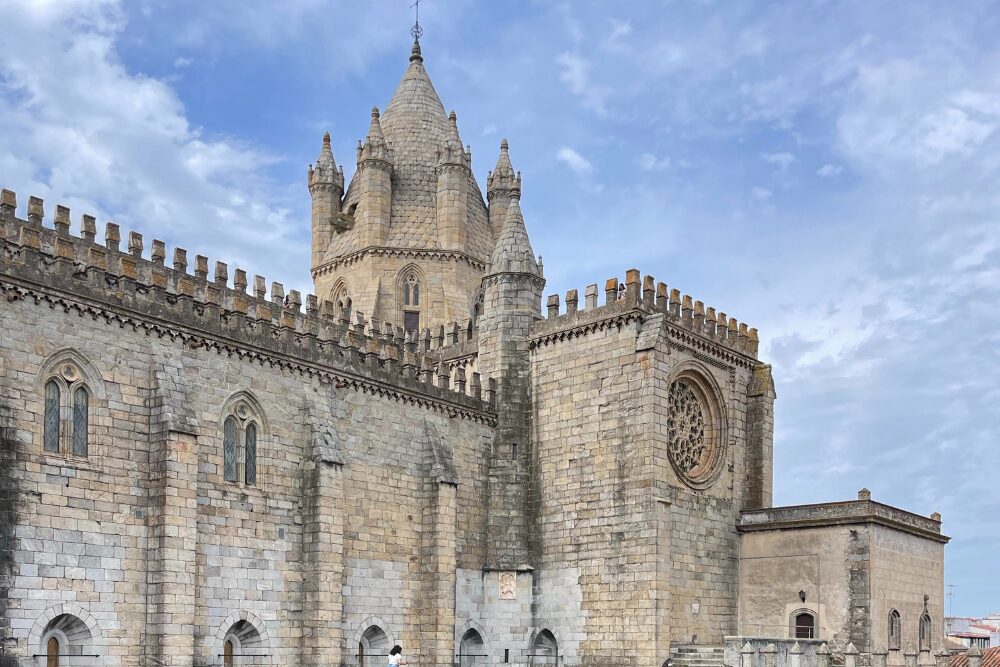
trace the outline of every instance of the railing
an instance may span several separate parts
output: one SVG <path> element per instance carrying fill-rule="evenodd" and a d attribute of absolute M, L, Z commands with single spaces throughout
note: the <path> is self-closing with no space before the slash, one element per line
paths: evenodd
<path fill-rule="evenodd" d="M 58 654 L 51 657 L 56 660 L 55 664 L 61 667 L 87 667 L 99 664 L 100 654 Z M 33 663 L 39 667 L 46 667 L 50 664 L 50 656 L 46 654 L 35 654 L 30 656 Z"/>
<path fill-rule="evenodd" d="M 234 654 L 228 656 L 224 654 L 217 654 L 217 663 L 218 667 L 275 667 L 276 665 L 271 655 L 267 654 Z"/>

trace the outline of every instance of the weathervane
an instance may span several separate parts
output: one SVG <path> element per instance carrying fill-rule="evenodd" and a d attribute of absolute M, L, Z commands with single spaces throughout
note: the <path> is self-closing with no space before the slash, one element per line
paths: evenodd
<path fill-rule="evenodd" d="M 413 37 L 415 42 L 419 41 L 419 39 L 423 34 L 423 30 L 420 26 L 419 21 L 419 5 L 421 0 L 415 0 L 411 7 L 415 9 L 415 22 L 413 27 L 411 28 L 410 33 Z"/>

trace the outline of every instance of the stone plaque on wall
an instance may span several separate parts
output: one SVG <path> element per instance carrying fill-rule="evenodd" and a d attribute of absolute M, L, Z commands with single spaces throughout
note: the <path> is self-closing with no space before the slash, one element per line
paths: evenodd
<path fill-rule="evenodd" d="M 502 600 L 516 600 L 517 584 L 516 573 L 512 572 L 500 572 L 498 577 L 499 587 L 499 598 Z"/>

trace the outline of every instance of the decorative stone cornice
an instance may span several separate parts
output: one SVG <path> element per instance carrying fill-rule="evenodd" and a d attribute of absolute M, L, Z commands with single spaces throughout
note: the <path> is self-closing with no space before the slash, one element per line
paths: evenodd
<path fill-rule="evenodd" d="M 393 166 L 391 162 L 381 159 L 369 158 L 367 159 L 363 159 L 357 163 L 357 171 L 362 172 L 368 169 L 374 169 L 382 171 L 391 175 L 393 171 Z"/>
<path fill-rule="evenodd" d="M 201 349 L 256 362 L 311 377 L 319 377 L 343 387 L 417 405 L 450 415 L 493 425 L 495 417 L 491 403 L 461 387 L 450 389 L 433 367 L 440 364 L 420 350 L 415 337 L 390 326 L 360 317 L 355 325 L 337 319 L 333 303 L 308 295 L 303 313 L 301 295 L 293 289 L 286 297 L 282 284 L 273 282 L 268 300 L 264 278 L 256 275 L 250 295 L 245 272 L 237 269 L 230 288 L 228 265 L 216 262 L 214 280 L 208 280 L 208 258 L 196 255 L 194 276 L 187 273 L 187 252 L 176 248 L 172 269 L 164 265 L 165 249 L 161 241 L 153 240 L 152 260 L 143 259 L 142 235 L 129 233 L 128 253 L 120 252 L 120 229 L 109 223 L 104 246 L 97 245 L 88 231 L 82 239 L 12 217 L 13 202 L 0 217 L 0 290 L 10 302 L 23 300 L 160 338 L 188 348 Z M 474 373 L 469 387 L 481 387 L 479 376 Z"/>
<path fill-rule="evenodd" d="M 425 248 L 406 248 L 375 246 L 369 246 L 331 260 L 312 269 L 313 278 L 331 273 L 339 269 L 359 262 L 370 256 L 375 257 L 394 257 L 414 260 L 416 259 L 427 260 L 463 262 L 480 271 L 484 271 L 486 267 L 485 262 L 470 255 L 459 251 Z"/>
<path fill-rule="evenodd" d="M 61 308 L 64 312 L 103 321 L 108 325 L 131 329 L 159 339 L 166 338 L 190 349 L 203 349 L 220 354 L 327 381 L 339 387 L 424 407 L 456 417 L 468 418 L 481 423 L 495 424 L 495 417 L 489 412 L 470 409 L 459 402 L 431 396 L 419 391 L 417 387 L 395 386 L 383 379 L 364 376 L 373 367 L 358 363 L 354 369 L 338 367 L 298 358 L 293 354 L 260 348 L 185 327 L 173 322 L 151 318 L 143 314 L 85 299 L 57 290 L 36 285 L 24 284 L 10 276 L 0 275 L 0 290 L 8 302 L 26 299 L 37 305 L 46 305 L 50 308 Z M 303 349 L 308 346 L 303 335 L 287 331 L 275 331 L 274 339 L 293 349 Z"/>
<path fill-rule="evenodd" d="M 737 528 L 740 533 L 752 532 L 801 529 L 845 525 L 871 524 L 884 526 L 929 539 L 944 544 L 951 539 L 940 533 L 940 520 L 922 516 L 868 499 L 850 501 L 748 510 L 741 512 Z"/>
<path fill-rule="evenodd" d="M 598 285 L 587 286 L 582 310 L 576 289 L 566 293 L 566 312 L 561 315 L 559 295 L 550 295 L 546 302 L 547 318 L 533 324 L 531 345 L 535 347 L 598 331 L 613 325 L 622 326 L 635 319 L 641 322 L 654 317 L 670 345 L 691 350 L 695 354 L 730 367 L 755 368 L 761 364 L 756 358 L 759 340 L 756 330 L 710 308 L 675 290 L 668 293 L 665 283 L 656 284 L 650 275 L 640 281 L 640 273 L 633 268 L 627 272 L 626 282 L 620 284 L 616 277 L 605 282 L 605 305 L 598 305 Z M 652 348 L 651 329 L 637 344 L 637 351 Z"/>

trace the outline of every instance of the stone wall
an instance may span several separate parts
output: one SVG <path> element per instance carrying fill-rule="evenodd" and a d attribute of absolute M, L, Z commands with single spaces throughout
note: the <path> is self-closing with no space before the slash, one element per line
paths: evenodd
<path fill-rule="evenodd" d="M 931 653 L 936 653 L 944 647 L 944 543 L 883 526 L 878 526 L 873 530 L 872 541 L 871 631 L 873 650 L 886 651 L 888 614 L 890 609 L 899 610 L 901 618 L 901 651 L 889 651 L 889 664 L 903 664 L 903 652 L 917 650 L 919 620 L 925 609 L 925 596 L 927 596 L 926 609 L 932 620 Z"/>
<path fill-rule="evenodd" d="M 318 321 L 316 312 L 280 314 L 286 304 L 250 300 L 222 284 L 164 269 L 140 257 L 68 237 L 30 222 L 5 220 L 0 286 L 6 294 L 0 350 L 4 404 L 16 405 L 5 433 L 12 436 L 16 462 L 0 469 L 0 490 L 16 489 L 23 508 L 13 529 L 13 579 L 6 614 L 17 655 L 39 654 L 46 629 L 65 613 L 83 620 L 91 649 L 105 665 L 219 664 L 226 632 L 237 625 L 245 630 L 243 649 L 278 663 L 319 664 L 314 646 L 323 646 L 323 661 L 351 663 L 361 634 L 373 623 L 404 645 L 414 662 L 449 660 L 453 650 L 456 556 L 481 566 L 485 515 L 484 474 L 495 417 L 464 381 L 452 392 L 447 373 L 435 375 L 428 359 L 394 339 Z M 42 450 L 44 379 L 64 361 L 74 364 L 91 390 L 89 451 L 86 457 Z M 241 401 L 251 408 L 259 425 L 256 483 L 223 480 L 223 419 Z M 119 271 L 113 275 L 90 263 L 96 251 Z M 319 351 L 320 340 L 342 341 L 326 352 Z M 155 317 L 186 306 L 188 316 Z M 251 336 L 227 327 L 237 318 Z"/>
<path fill-rule="evenodd" d="M 872 501 L 870 492 L 863 488 L 857 501 L 743 511 L 740 521 L 740 635 L 776 638 L 792 638 L 792 617 L 805 610 L 816 615 L 818 639 L 827 642 L 834 653 L 843 653 L 850 644 L 859 652 L 859 664 L 869 664 L 873 656 L 886 658 L 889 665 L 902 664 L 907 650 L 927 664 L 943 644 L 943 550 L 948 538 L 940 533 L 940 516 L 924 517 Z M 901 614 L 901 642 L 897 649 L 888 645 L 888 614 L 894 608 Z M 918 630 L 925 603 L 932 622 L 931 644 L 919 652 Z"/>
<path fill-rule="evenodd" d="M 849 565 L 870 569 L 870 558 L 851 558 L 852 528 L 838 527 L 776 532 L 756 532 L 743 535 L 740 541 L 739 612 L 739 635 L 779 639 L 792 637 L 793 616 L 803 609 L 816 614 L 816 638 L 842 648 L 849 641 L 851 596 Z M 800 599 L 799 592 L 805 592 L 805 601 Z"/>
<path fill-rule="evenodd" d="M 747 387 L 753 362 L 743 355 L 733 353 L 706 334 L 704 309 L 699 302 L 700 321 L 679 297 L 654 301 L 652 289 L 639 291 L 638 272 L 630 272 L 624 285 L 609 280 L 605 305 L 598 305 L 596 285 L 588 288 L 585 308 L 578 309 L 576 290 L 567 295 L 567 313 L 560 315 L 558 297 L 548 299 L 549 317 L 532 328 L 532 418 L 538 492 L 539 580 L 558 589 L 566 605 L 578 597 L 581 611 L 551 623 L 569 637 L 580 636 L 579 655 L 585 664 L 620 664 L 626 655 L 638 664 L 659 666 L 669 655 L 671 643 L 721 643 L 723 635 L 735 632 L 737 585 L 737 518 L 743 501 Z M 683 480 L 670 462 L 669 392 L 675 379 L 696 376 L 710 389 L 718 451 L 713 467 L 693 486 Z M 582 617 L 582 633 L 574 628 Z"/>

